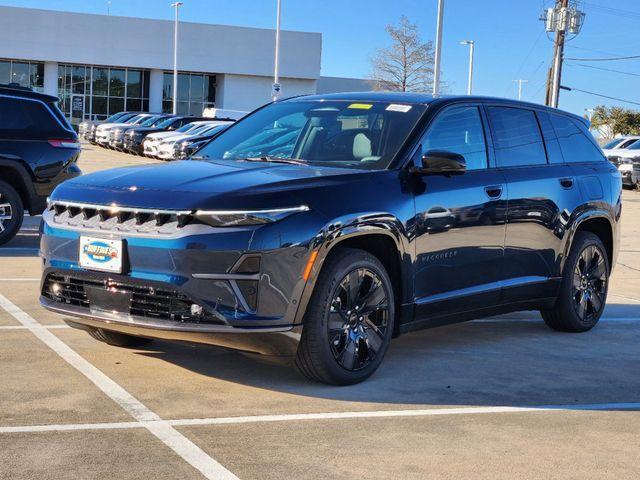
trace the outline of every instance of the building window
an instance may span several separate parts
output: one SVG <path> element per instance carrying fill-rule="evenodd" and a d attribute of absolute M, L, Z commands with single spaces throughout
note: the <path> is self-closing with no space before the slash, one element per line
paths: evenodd
<path fill-rule="evenodd" d="M 183 115 L 202 115 L 204 109 L 215 106 L 215 95 L 216 79 L 215 75 L 211 75 L 192 73 L 179 73 L 178 78 L 178 96 L 177 113 Z M 163 79 L 163 112 L 167 113 L 171 113 L 173 109 L 173 72 L 165 72 Z"/>
<path fill-rule="evenodd" d="M 146 70 L 110 67 L 79 65 L 68 65 L 60 64 L 58 85 L 61 102 L 60 106 L 66 116 L 75 121 L 85 118 L 101 120 L 112 114 L 125 110 L 134 111 L 148 111 L 149 107 L 148 97 L 150 72 Z M 71 112 L 71 95 L 85 95 L 83 117 L 77 117 L 78 112 Z"/>
<path fill-rule="evenodd" d="M 36 62 L 9 60 L 0 60 L 0 84 L 18 83 L 21 86 L 31 88 L 36 91 L 42 92 L 44 84 L 44 62 Z"/>

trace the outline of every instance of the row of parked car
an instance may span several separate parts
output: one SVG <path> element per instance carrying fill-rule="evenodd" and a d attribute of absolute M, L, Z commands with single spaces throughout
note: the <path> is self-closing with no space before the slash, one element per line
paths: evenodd
<path fill-rule="evenodd" d="M 79 126 L 79 134 L 91 143 L 124 152 L 168 161 L 187 158 L 236 120 L 231 116 L 239 117 L 245 112 L 235 112 L 222 118 L 213 118 L 139 112 L 120 112 L 102 121 L 84 121 Z"/>
<path fill-rule="evenodd" d="M 612 140 L 603 146 L 603 151 L 608 159 L 617 166 L 622 176 L 623 184 L 634 187 L 640 191 L 640 136 L 631 136 L 629 135 L 616 138 Z"/>

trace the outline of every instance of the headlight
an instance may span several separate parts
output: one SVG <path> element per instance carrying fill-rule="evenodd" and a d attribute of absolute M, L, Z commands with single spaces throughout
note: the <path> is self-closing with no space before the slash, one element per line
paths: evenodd
<path fill-rule="evenodd" d="M 309 207 L 303 204 L 302 206 L 278 209 L 258 210 L 236 210 L 238 211 L 226 210 L 214 211 L 200 210 L 196 211 L 195 216 L 201 221 L 215 227 L 251 226 L 260 225 L 276 222 L 296 213 L 309 211 Z"/>

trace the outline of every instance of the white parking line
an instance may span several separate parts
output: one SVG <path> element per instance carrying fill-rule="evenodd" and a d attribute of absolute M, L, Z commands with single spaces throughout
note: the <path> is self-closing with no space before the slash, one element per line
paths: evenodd
<path fill-rule="evenodd" d="M 149 431 L 191 465 L 202 473 L 208 479 L 225 480 L 238 479 L 235 475 L 225 468 L 167 422 L 162 419 L 123 388 L 86 360 L 68 346 L 46 328 L 6 298 L 0 294 L 0 306 L 68 363 L 85 376 L 129 414 L 143 427 Z"/>
<path fill-rule="evenodd" d="M 37 278 L 33 277 L 35 278 L 0 278 L 0 282 L 40 282 L 41 278 Z"/>
<path fill-rule="evenodd" d="M 30 328 L 23 325 L 10 325 L 8 326 L 0 326 L 0 330 L 30 330 L 28 329 Z M 42 325 L 43 328 L 48 329 L 67 329 L 71 328 L 70 326 L 66 325 L 58 324 L 54 324 L 56 325 Z"/>
<path fill-rule="evenodd" d="M 605 403 L 603 404 L 566 405 L 556 405 L 521 407 L 499 406 L 440 408 L 376 411 L 363 411 L 291 414 L 282 414 L 210 418 L 178 419 L 161 421 L 72 424 L 15 426 L 7 427 L 0 427 L 0 433 L 33 433 L 55 431 L 98 430 L 119 429 L 144 428 L 157 423 L 164 423 L 174 426 L 233 425 L 251 423 L 287 422 L 325 420 L 376 418 L 421 417 L 463 415 L 476 415 L 518 413 L 570 412 L 575 411 L 640 410 L 640 403 Z"/>

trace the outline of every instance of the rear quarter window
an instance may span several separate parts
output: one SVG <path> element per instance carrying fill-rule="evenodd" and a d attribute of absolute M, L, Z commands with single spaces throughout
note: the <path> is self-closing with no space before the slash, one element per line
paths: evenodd
<path fill-rule="evenodd" d="M 63 137 L 69 137 L 70 132 L 63 129 L 59 122 L 53 115 L 49 109 L 41 102 L 10 97 L 0 97 L 0 137 L 7 139 L 30 139 L 45 140 L 50 138 Z"/>
<path fill-rule="evenodd" d="M 562 115 L 554 114 L 549 114 L 554 129 L 561 149 L 563 158 L 565 163 L 595 162 L 606 160 L 602 152 L 585 126 L 581 125 L 579 121 Z"/>

